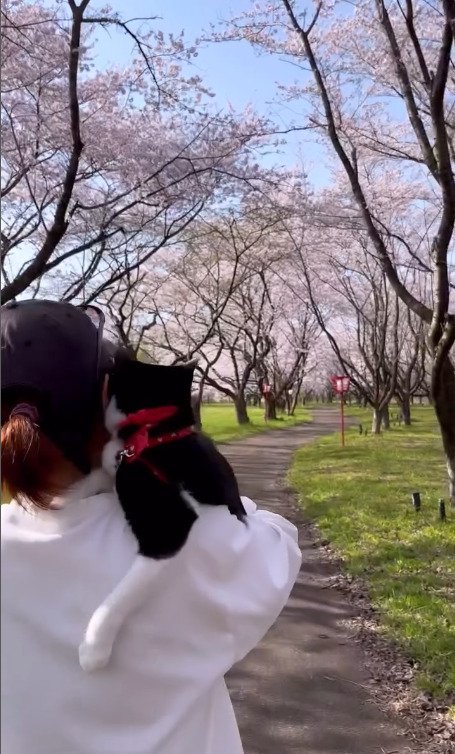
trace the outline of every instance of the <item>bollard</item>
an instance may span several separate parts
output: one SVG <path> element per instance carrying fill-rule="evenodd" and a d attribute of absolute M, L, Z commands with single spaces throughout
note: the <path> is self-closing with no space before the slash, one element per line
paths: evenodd
<path fill-rule="evenodd" d="M 439 517 L 441 521 L 446 521 L 446 512 L 445 503 L 443 499 L 439 499 Z"/>
<path fill-rule="evenodd" d="M 413 493 L 412 494 L 412 503 L 414 508 L 416 512 L 420 511 L 421 507 L 421 501 L 420 492 L 415 492 Z"/>

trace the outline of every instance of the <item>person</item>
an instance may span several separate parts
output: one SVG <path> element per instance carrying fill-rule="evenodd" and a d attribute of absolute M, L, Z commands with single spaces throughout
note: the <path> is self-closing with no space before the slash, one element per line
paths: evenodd
<path fill-rule="evenodd" d="M 78 647 L 91 614 L 131 565 L 138 548 L 108 479 L 99 468 L 106 435 L 103 425 L 102 396 L 112 348 L 106 350 L 95 316 L 67 303 L 32 300 L 2 306 L 2 480 L 14 498 L 2 507 L 2 751 L 12 754 L 240 754 L 243 747 L 223 676 L 259 642 L 285 605 L 302 562 L 295 527 L 281 516 L 259 509 L 246 498 L 247 527 L 223 507 L 207 508 L 196 522 L 182 551 L 169 560 L 150 588 L 149 598 L 122 629 L 108 667 L 88 675 L 78 664 Z M 144 505 L 160 504 L 154 500 L 144 500 Z"/>

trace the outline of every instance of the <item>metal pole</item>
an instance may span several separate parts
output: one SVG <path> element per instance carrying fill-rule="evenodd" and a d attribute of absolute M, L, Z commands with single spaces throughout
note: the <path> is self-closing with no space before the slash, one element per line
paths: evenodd
<path fill-rule="evenodd" d="M 412 503 L 414 508 L 417 512 L 421 510 L 421 499 L 420 492 L 416 492 L 412 493 Z"/>
<path fill-rule="evenodd" d="M 345 434 L 344 413 L 344 394 L 345 393 L 341 392 L 341 431 L 342 443 L 342 447 L 345 447 Z"/>
<path fill-rule="evenodd" d="M 445 521 L 447 520 L 445 503 L 443 499 L 439 499 L 439 517 L 441 521 Z"/>

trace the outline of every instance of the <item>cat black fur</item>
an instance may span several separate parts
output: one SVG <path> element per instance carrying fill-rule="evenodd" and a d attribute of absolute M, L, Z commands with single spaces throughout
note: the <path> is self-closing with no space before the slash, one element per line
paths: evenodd
<path fill-rule="evenodd" d="M 140 555 L 156 559 L 168 558 L 177 553 L 185 543 L 198 514 L 181 493 L 184 489 L 200 505 L 226 505 L 231 513 L 244 522 L 246 513 L 241 500 L 236 479 L 231 466 L 208 437 L 197 431 L 188 436 L 144 451 L 140 459 L 130 462 L 123 458 L 116 472 L 116 490 L 127 520 L 138 541 Z M 157 436 L 194 425 L 194 418 L 191 406 L 191 389 L 194 368 L 151 365 L 120 358 L 110 377 L 108 388 L 109 399 L 114 398 L 119 411 L 126 416 L 142 409 L 170 405 L 177 406 L 177 414 L 150 430 L 151 435 Z M 151 462 L 166 478 L 168 483 L 160 481 L 142 460 Z M 137 430 L 129 426 L 119 430 L 118 437 L 125 441 Z"/>

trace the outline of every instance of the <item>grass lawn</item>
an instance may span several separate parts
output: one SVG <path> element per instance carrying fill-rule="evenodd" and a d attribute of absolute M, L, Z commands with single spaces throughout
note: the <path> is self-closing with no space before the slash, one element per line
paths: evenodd
<path fill-rule="evenodd" d="M 446 472 L 434 413 L 430 407 L 414 407 L 412 427 L 395 427 L 380 436 L 359 436 L 357 427 L 348 430 L 346 449 L 341 448 L 338 434 L 324 438 L 297 451 L 290 473 L 290 480 L 306 513 L 317 525 L 343 559 L 348 573 L 363 577 L 369 585 L 372 602 L 381 614 L 381 630 L 400 644 L 418 663 L 417 682 L 422 689 L 441 697 L 455 690 L 455 512 L 447 505 L 447 523 L 438 521 L 438 499 L 447 497 Z M 422 511 L 416 514 L 411 503 L 412 491 L 421 491 Z M 355 410 L 356 420 L 369 425 L 370 413 Z"/>
<path fill-rule="evenodd" d="M 261 408 L 249 407 L 248 412 L 251 424 L 239 426 L 236 421 L 234 405 L 228 404 L 208 404 L 202 406 L 202 415 L 203 431 L 209 435 L 217 442 L 224 442 L 242 438 L 268 429 L 285 428 L 299 423 L 311 421 L 311 414 L 307 409 L 297 408 L 294 416 L 281 415 L 278 421 L 264 422 L 264 410 Z"/>

